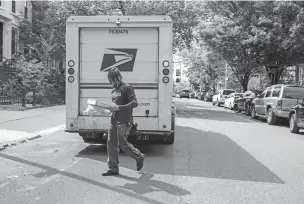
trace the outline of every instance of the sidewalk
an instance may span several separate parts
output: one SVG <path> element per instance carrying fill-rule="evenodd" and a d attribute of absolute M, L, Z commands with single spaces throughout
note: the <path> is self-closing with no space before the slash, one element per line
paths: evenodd
<path fill-rule="evenodd" d="M 0 150 L 1 150 L 9 146 L 14 145 L 25 142 L 28 140 L 34 139 L 50 133 L 58 131 L 64 128 L 65 117 L 65 108 L 64 104 L 59 106 L 55 106 L 24 111 L 10 111 L 0 110 Z"/>

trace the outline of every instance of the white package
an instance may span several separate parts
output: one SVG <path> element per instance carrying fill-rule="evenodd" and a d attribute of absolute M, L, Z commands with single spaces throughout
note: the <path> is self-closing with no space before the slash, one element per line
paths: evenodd
<path fill-rule="evenodd" d="M 102 104 L 104 103 L 101 103 L 94 99 L 89 99 L 88 98 L 87 103 L 88 104 L 86 110 L 84 110 L 83 115 L 87 115 L 92 116 L 94 115 L 109 116 L 111 115 L 111 111 L 110 110 L 105 108 L 101 106 L 98 105 Z"/>

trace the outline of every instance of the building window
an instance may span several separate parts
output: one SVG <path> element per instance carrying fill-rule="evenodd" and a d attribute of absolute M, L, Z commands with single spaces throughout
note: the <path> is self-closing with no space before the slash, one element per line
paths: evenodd
<path fill-rule="evenodd" d="M 12 33 L 11 48 L 11 53 L 12 55 L 16 54 L 17 48 L 17 30 L 16 28 L 12 28 Z"/>
<path fill-rule="evenodd" d="M 16 11 L 16 1 L 14 0 L 12 0 L 12 12 L 15 13 Z"/>

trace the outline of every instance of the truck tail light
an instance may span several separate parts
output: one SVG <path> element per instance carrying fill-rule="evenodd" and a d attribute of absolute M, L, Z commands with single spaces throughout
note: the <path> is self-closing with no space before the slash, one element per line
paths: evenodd
<path fill-rule="evenodd" d="M 282 100 L 279 100 L 277 103 L 277 108 L 283 109 L 282 108 Z"/>
<path fill-rule="evenodd" d="M 169 69 L 164 69 L 163 72 L 164 75 L 168 75 L 169 73 Z"/>
<path fill-rule="evenodd" d="M 163 77 L 163 81 L 164 83 L 168 83 L 169 81 L 169 77 Z"/>
<path fill-rule="evenodd" d="M 73 76 L 69 76 L 68 79 L 68 80 L 70 83 L 74 82 L 74 77 Z"/>

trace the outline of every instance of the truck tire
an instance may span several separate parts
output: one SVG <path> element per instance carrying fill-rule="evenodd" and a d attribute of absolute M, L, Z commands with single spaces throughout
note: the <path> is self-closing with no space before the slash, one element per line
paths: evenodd
<path fill-rule="evenodd" d="M 88 138 L 86 137 L 87 133 L 79 133 L 79 135 L 84 139 L 82 140 L 86 143 L 97 144 L 107 144 L 107 141 L 103 139 L 102 138 L 101 134 L 98 138 Z M 89 134 L 91 134 L 90 132 Z"/>
<path fill-rule="evenodd" d="M 292 114 L 290 117 L 289 122 L 289 126 L 291 134 L 292 133 L 299 133 L 300 128 L 297 126 L 296 117 L 295 119 L 295 114 Z"/>
<path fill-rule="evenodd" d="M 170 144 L 168 145 L 174 144 L 175 137 L 175 109 L 171 110 L 174 111 L 172 114 L 171 118 L 172 118 L 171 130 L 173 131 L 170 136 L 167 137 L 164 141 L 165 144 Z"/>

